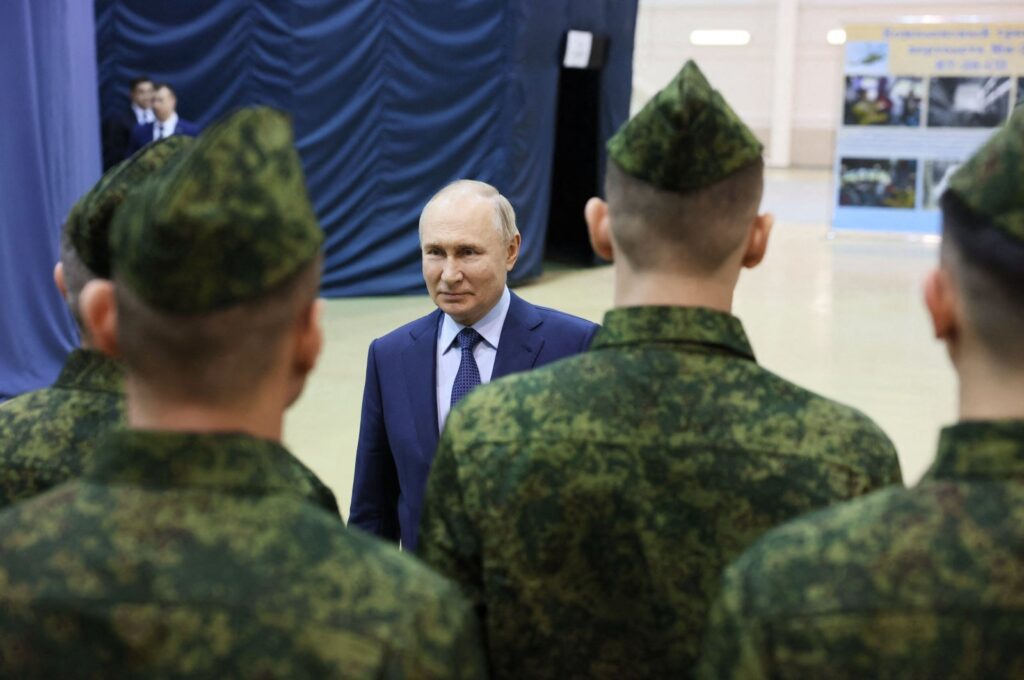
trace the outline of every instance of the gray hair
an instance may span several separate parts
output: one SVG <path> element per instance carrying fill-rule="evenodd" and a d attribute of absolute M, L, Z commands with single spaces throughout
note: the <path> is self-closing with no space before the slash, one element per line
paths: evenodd
<path fill-rule="evenodd" d="M 507 247 L 520 232 L 517 227 L 514 210 L 509 200 L 505 197 L 493 186 L 484 182 L 473 180 L 461 179 L 448 184 L 435 194 L 427 203 L 422 210 L 419 221 L 419 229 L 421 241 L 422 236 L 424 216 L 432 205 L 439 200 L 458 194 L 470 194 L 493 201 L 495 209 L 494 224 Z"/>

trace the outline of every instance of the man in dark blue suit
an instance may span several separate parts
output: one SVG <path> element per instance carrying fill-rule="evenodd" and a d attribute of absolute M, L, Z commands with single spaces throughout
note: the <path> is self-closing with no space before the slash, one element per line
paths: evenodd
<path fill-rule="evenodd" d="M 521 240 L 510 203 L 492 186 L 479 182 L 462 180 L 443 189 L 425 206 L 420 219 L 420 236 L 424 277 L 429 293 L 439 309 L 374 341 L 370 345 L 349 524 L 392 541 L 400 541 L 404 550 L 415 550 L 424 489 L 439 436 L 451 407 L 476 385 L 586 351 L 598 327 L 594 323 L 556 311 L 530 304 L 509 291 L 505 280 L 517 261 Z"/>
<path fill-rule="evenodd" d="M 171 87 L 164 82 L 155 86 L 152 101 L 153 121 L 142 123 L 136 126 L 132 133 L 131 148 L 132 153 L 153 141 L 175 135 L 198 136 L 200 132 L 199 127 L 194 123 L 180 118 L 176 112 L 176 95 Z"/>
<path fill-rule="evenodd" d="M 130 84 L 130 106 L 115 113 L 105 120 L 102 131 L 103 170 L 105 172 L 131 155 L 133 132 L 136 126 L 155 120 L 151 106 L 154 90 L 153 80 L 146 76 L 140 76 L 133 79 Z"/>

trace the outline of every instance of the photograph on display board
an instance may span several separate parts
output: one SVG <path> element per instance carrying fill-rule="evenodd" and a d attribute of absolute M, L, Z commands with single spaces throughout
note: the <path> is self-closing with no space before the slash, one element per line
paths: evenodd
<path fill-rule="evenodd" d="M 846 76 L 843 124 L 856 126 L 875 125 L 916 127 L 921 125 L 922 107 L 925 91 L 925 84 L 922 78 L 875 76 Z"/>
<path fill-rule="evenodd" d="M 1011 79 L 1007 77 L 938 77 L 930 80 L 929 91 L 927 125 L 931 127 L 996 127 L 1006 122 L 1009 112 Z"/>
<path fill-rule="evenodd" d="M 886 75 L 889 70 L 889 46 L 887 42 L 857 41 L 848 41 L 845 48 L 845 72 L 866 75 Z"/>
<path fill-rule="evenodd" d="M 911 209 L 915 207 L 917 160 L 898 159 L 842 158 L 840 162 L 839 205 L 850 207 L 893 208 Z"/>
<path fill-rule="evenodd" d="M 922 209 L 929 210 L 937 210 L 939 206 L 939 199 L 946 188 L 951 177 L 962 164 L 962 160 L 926 160 L 924 164 L 924 176 Z"/>

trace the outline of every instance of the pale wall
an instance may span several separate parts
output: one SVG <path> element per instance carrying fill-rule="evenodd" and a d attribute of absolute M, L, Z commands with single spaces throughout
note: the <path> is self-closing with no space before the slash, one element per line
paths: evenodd
<path fill-rule="evenodd" d="M 636 39 L 633 104 L 636 108 L 671 79 L 687 58 L 694 58 L 711 80 L 764 141 L 768 143 L 773 103 L 777 0 L 641 0 Z M 913 16 L 978 16 L 991 20 L 1024 21 L 1024 0 L 1011 0 L 971 3 L 936 0 L 891 2 L 872 0 L 799 0 L 798 19 L 791 155 L 793 165 L 831 167 L 834 137 L 840 119 L 842 88 L 842 47 L 829 45 L 825 38 L 827 31 L 851 23 L 880 23 Z M 689 33 L 696 29 L 743 29 L 751 32 L 751 43 L 742 47 L 696 47 L 689 44 Z"/>

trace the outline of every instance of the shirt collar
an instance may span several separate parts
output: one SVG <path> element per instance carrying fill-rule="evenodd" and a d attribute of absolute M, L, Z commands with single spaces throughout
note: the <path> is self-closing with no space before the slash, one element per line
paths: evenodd
<path fill-rule="evenodd" d="M 611 347 L 653 343 L 687 345 L 728 351 L 743 358 L 754 360 L 754 354 L 740 320 L 731 314 L 706 308 L 666 306 L 642 306 L 619 308 L 608 311 L 591 347 L 593 350 Z"/>
<path fill-rule="evenodd" d="M 153 122 L 155 126 L 162 126 L 162 129 L 166 130 L 171 129 L 175 129 L 179 118 L 177 113 L 173 112 L 166 120 L 162 122 L 154 118 Z"/>
<path fill-rule="evenodd" d="M 75 349 L 69 355 L 60 374 L 53 385 L 59 388 L 103 392 L 118 393 L 122 392 L 123 370 L 118 363 L 101 353 L 94 351 L 82 349 Z"/>
<path fill-rule="evenodd" d="M 472 326 L 492 348 L 497 349 L 505 319 L 511 303 L 511 293 L 506 285 L 501 297 L 495 306 L 482 318 Z M 448 315 L 444 314 L 439 337 L 439 345 L 442 349 L 442 354 L 446 353 L 452 346 L 457 334 L 466 327 L 457 322 Z"/>
<path fill-rule="evenodd" d="M 155 117 L 151 109 L 143 109 L 133 102 L 131 105 L 132 110 L 135 116 L 137 121 L 141 123 L 152 122 L 154 121 Z"/>
<path fill-rule="evenodd" d="M 936 460 L 925 477 L 933 479 L 994 478 L 1024 478 L 1024 420 L 995 420 L 991 421 L 964 421 L 942 429 Z"/>
<path fill-rule="evenodd" d="M 154 488 L 206 488 L 236 495 L 268 495 L 276 493 L 293 494 L 333 512 L 338 510 L 330 507 L 325 495 L 329 491 L 315 475 L 279 443 L 240 433 L 193 433 L 144 430 L 111 431 L 97 443 L 96 452 L 87 464 L 83 477 L 104 483 L 116 483 Z"/>

